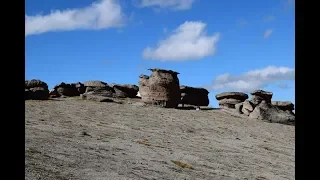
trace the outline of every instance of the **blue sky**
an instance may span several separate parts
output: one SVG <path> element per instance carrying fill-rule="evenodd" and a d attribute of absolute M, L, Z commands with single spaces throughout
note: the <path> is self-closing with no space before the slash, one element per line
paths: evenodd
<path fill-rule="evenodd" d="M 209 97 L 211 106 L 217 107 L 217 102 L 214 97 L 215 94 L 226 91 L 240 91 L 248 93 L 257 88 L 274 92 L 273 100 L 288 100 L 294 102 L 294 77 L 295 47 L 294 0 L 270 0 L 266 1 L 248 0 L 142 0 L 61 0 L 50 1 L 28 0 L 26 4 L 26 15 L 25 19 L 26 29 L 25 37 L 26 79 L 40 79 L 48 83 L 50 89 L 61 81 L 67 83 L 90 80 L 101 80 L 108 83 L 131 84 L 138 84 L 138 76 L 142 74 L 151 75 L 147 68 L 161 68 L 174 70 L 179 72 L 180 84 L 198 87 L 206 87 L 210 92 Z"/>

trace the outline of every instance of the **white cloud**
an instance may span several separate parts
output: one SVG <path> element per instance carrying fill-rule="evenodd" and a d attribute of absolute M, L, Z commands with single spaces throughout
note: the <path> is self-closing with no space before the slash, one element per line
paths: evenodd
<path fill-rule="evenodd" d="M 121 6 L 114 0 L 101 0 L 94 3 L 87 7 L 83 8 L 76 9 L 58 10 L 53 11 L 49 14 L 45 15 L 39 15 L 31 16 L 25 15 L 25 36 L 29 35 L 38 34 L 55 31 L 69 31 L 77 29 L 96 29 L 94 30 L 109 28 L 114 27 L 118 27 L 124 24 L 125 18 L 124 14 L 122 13 Z"/>
<path fill-rule="evenodd" d="M 264 34 L 264 38 L 266 39 L 270 37 L 270 36 L 273 32 L 273 29 L 267 29 Z"/>
<path fill-rule="evenodd" d="M 209 36 L 206 35 L 206 24 L 202 22 L 187 21 L 182 24 L 169 35 L 166 39 L 160 40 L 156 48 L 152 48 L 148 47 L 144 49 L 143 54 L 144 59 L 150 59 L 164 61 L 177 61 L 201 59 L 201 58 L 214 55 L 216 51 L 216 44 L 219 39 L 219 33 Z"/>
<path fill-rule="evenodd" d="M 243 74 L 237 76 L 237 75 L 224 74 L 219 76 L 214 80 L 212 85 L 212 89 L 216 91 L 222 90 L 231 91 L 237 91 L 244 92 L 248 93 L 266 86 L 269 84 L 279 82 L 281 81 L 292 80 L 294 81 L 295 77 L 295 70 L 292 68 L 286 67 L 282 67 L 268 66 L 267 68 L 250 71 L 249 71 Z"/>
<path fill-rule="evenodd" d="M 196 1 L 194 0 L 138 0 L 138 3 L 137 3 L 139 7 L 152 7 L 167 8 L 169 9 L 178 11 L 179 10 L 187 10 L 191 8 L 193 3 Z"/>

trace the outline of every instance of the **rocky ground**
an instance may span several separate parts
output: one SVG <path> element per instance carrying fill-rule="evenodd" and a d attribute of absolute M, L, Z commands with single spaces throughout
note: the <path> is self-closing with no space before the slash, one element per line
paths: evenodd
<path fill-rule="evenodd" d="M 200 111 L 176 109 L 168 109 L 142 106 L 138 103 L 126 104 L 86 101 L 75 97 L 55 100 L 41 101 L 30 100 L 25 102 L 25 149 L 26 179 L 33 180 L 37 179 L 58 180 L 70 179 L 85 180 L 127 180 L 131 179 L 204 180 L 234 180 L 238 179 L 275 180 L 295 179 L 295 127 L 276 123 L 269 123 L 243 117 L 233 116 L 220 109 L 204 109 Z"/>

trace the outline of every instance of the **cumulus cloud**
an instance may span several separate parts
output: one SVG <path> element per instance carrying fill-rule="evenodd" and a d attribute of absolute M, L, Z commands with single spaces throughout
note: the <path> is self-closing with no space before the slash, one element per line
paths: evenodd
<path fill-rule="evenodd" d="M 212 85 L 212 89 L 216 91 L 222 90 L 231 91 L 237 91 L 244 92 L 248 93 L 254 91 L 252 90 L 260 89 L 268 85 L 268 84 L 289 80 L 294 80 L 295 78 L 295 71 L 293 68 L 285 67 L 281 67 L 269 66 L 265 68 L 249 71 L 243 74 L 239 75 L 223 74 L 219 76 L 214 80 Z"/>
<path fill-rule="evenodd" d="M 206 24 L 202 22 L 187 21 L 182 24 L 176 29 L 171 33 L 170 33 L 166 39 L 160 40 L 156 48 L 148 47 L 144 49 L 142 54 L 145 59 L 150 59 L 164 61 L 174 61 L 193 60 L 200 59 L 207 56 L 211 56 L 215 54 L 217 41 L 219 40 L 219 33 L 213 34 L 215 35 L 208 36 L 206 32 Z"/>
<path fill-rule="evenodd" d="M 138 5 L 138 7 L 150 7 L 167 8 L 173 10 L 177 10 L 175 11 L 182 10 L 187 10 L 191 8 L 193 3 L 196 1 L 194 0 L 136 0 Z"/>
<path fill-rule="evenodd" d="M 94 30 L 116 27 L 123 25 L 125 20 L 125 17 L 122 11 L 121 7 L 116 0 L 100 0 L 87 7 L 83 8 L 76 9 L 58 10 L 52 11 L 50 14 L 44 15 L 39 14 L 34 16 L 25 15 L 25 36 L 55 31 L 69 31 L 79 29 L 96 29 Z"/>
<path fill-rule="evenodd" d="M 273 32 L 273 29 L 267 29 L 264 34 L 264 38 L 266 39 L 270 37 Z"/>

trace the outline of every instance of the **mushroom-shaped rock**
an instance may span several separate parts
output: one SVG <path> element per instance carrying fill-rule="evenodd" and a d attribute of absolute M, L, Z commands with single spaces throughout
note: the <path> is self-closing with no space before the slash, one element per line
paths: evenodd
<path fill-rule="evenodd" d="M 160 105 L 164 107 L 171 108 L 173 108 L 177 107 L 181 99 L 179 98 L 181 97 L 180 90 L 178 75 L 179 73 L 171 70 L 157 69 L 148 69 L 152 71 L 152 73 L 150 76 L 142 75 L 139 76 L 139 91 L 141 96 L 141 100 L 147 104 Z"/>
<path fill-rule="evenodd" d="M 209 94 L 208 90 L 207 90 L 203 88 L 199 88 L 187 86 L 180 86 L 181 98 L 181 104 L 186 104 L 198 106 L 207 106 L 209 105 L 209 101 L 208 94 Z"/>
<path fill-rule="evenodd" d="M 254 110 L 250 113 L 249 117 L 252 118 L 266 121 L 276 123 L 287 124 L 294 125 L 295 123 L 295 116 L 292 112 L 288 111 L 284 111 L 275 106 L 272 105 L 264 100 L 260 102 L 260 104 L 256 106 Z"/>
<path fill-rule="evenodd" d="M 86 88 L 85 93 L 83 94 L 90 95 L 94 95 L 106 97 L 114 97 L 114 93 L 115 93 L 112 87 L 111 87 L 106 83 L 102 81 L 87 81 L 83 83 Z"/>
<path fill-rule="evenodd" d="M 274 93 L 262 90 L 256 90 L 252 92 L 251 93 L 252 97 L 250 101 L 255 105 L 257 105 L 263 101 L 263 100 L 267 102 L 265 103 L 270 103 L 271 105 L 271 101 L 273 94 Z"/>
<path fill-rule="evenodd" d="M 224 92 L 219 94 L 218 94 L 215 96 L 217 100 L 228 99 L 236 99 L 241 101 L 242 102 L 247 99 L 248 99 L 248 95 L 244 93 L 240 92 Z"/>
<path fill-rule="evenodd" d="M 292 102 L 288 101 L 272 101 L 272 105 L 277 107 L 282 110 L 287 111 L 285 110 L 292 111 L 294 110 L 294 104 Z"/>
<path fill-rule="evenodd" d="M 115 96 L 120 98 L 124 98 L 129 97 L 127 98 L 132 98 L 136 97 L 137 94 L 139 90 L 139 87 L 135 85 L 127 84 L 122 84 L 124 85 L 118 84 L 113 84 L 110 86 L 114 89 L 115 93 Z"/>

